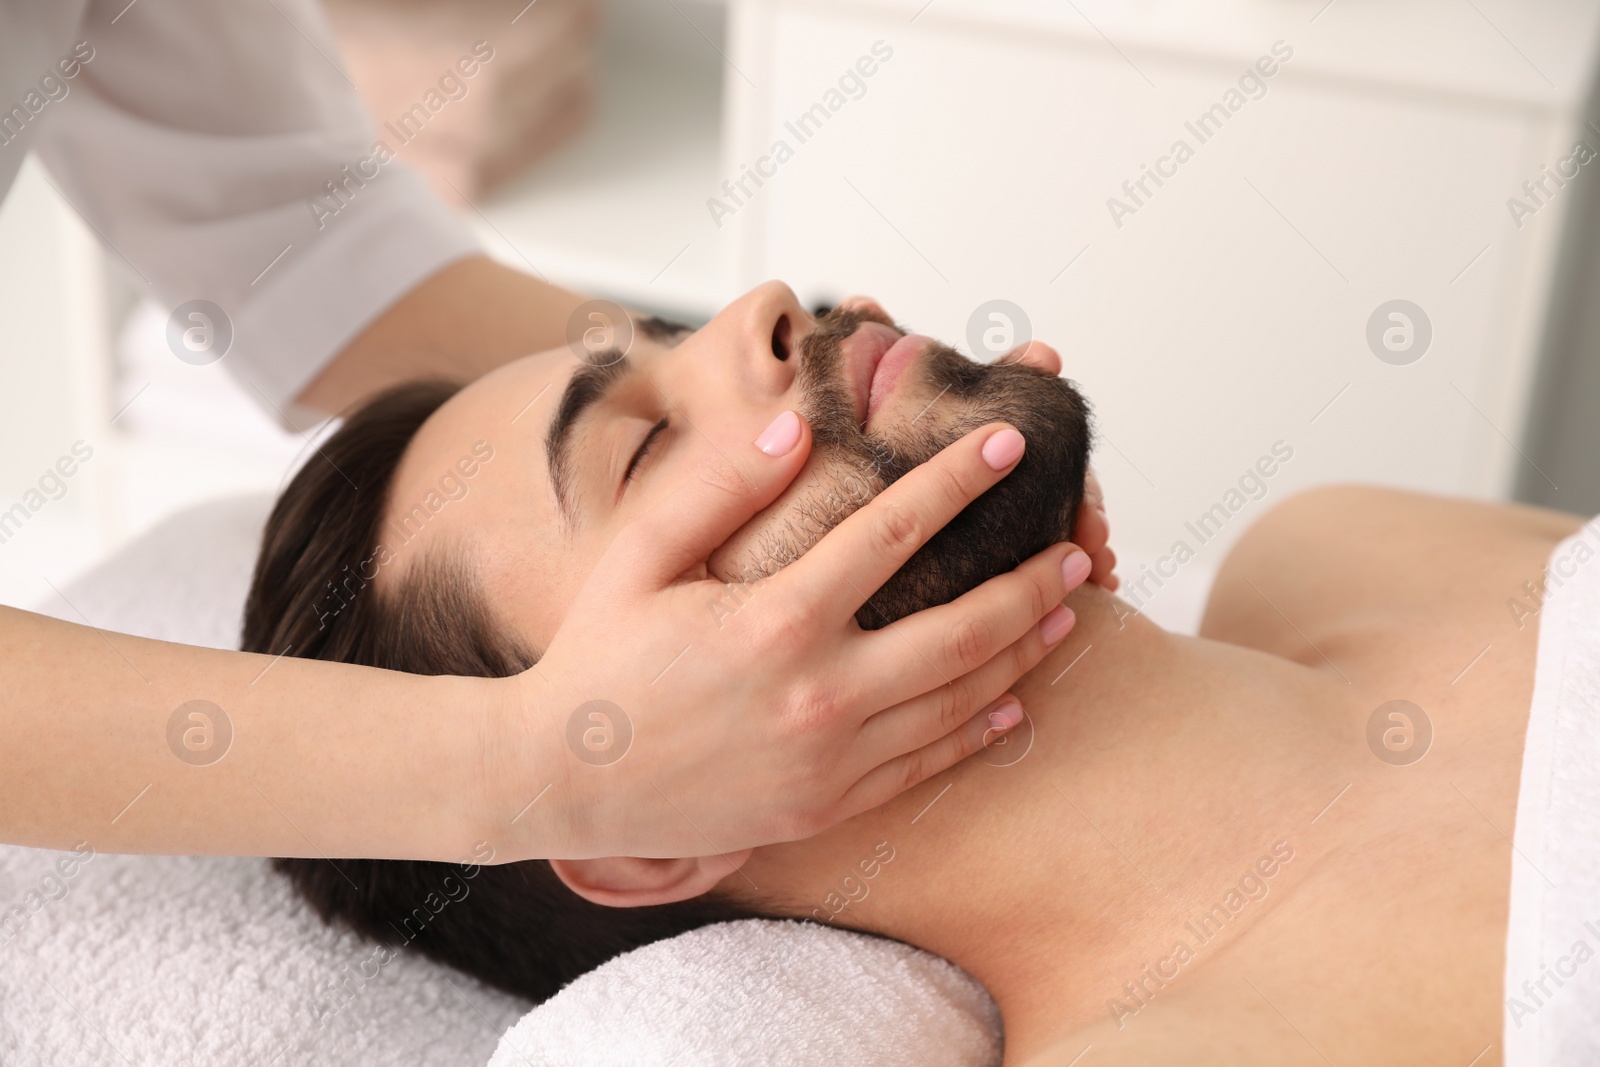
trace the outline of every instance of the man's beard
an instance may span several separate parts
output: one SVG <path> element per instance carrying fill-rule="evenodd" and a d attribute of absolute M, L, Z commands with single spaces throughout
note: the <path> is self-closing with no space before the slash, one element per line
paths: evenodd
<path fill-rule="evenodd" d="M 768 574 L 800 556 L 843 519 L 895 481 L 969 431 L 995 421 L 1007 421 L 1023 434 L 1027 447 L 1019 465 L 930 538 L 856 613 L 862 628 L 875 629 L 931 606 L 948 602 L 1069 535 L 1082 494 L 1090 446 L 1089 406 L 1070 382 L 1023 364 L 980 364 L 935 341 L 903 375 L 902 388 L 919 385 L 929 398 L 921 413 L 865 432 L 856 423 L 856 410 L 841 361 L 841 345 L 863 321 L 888 322 L 865 312 L 837 310 L 823 317 L 800 347 L 798 377 L 804 414 L 812 428 L 815 468 L 808 476 L 810 484 L 790 509 L 761 533 L 762 574 Z"/>

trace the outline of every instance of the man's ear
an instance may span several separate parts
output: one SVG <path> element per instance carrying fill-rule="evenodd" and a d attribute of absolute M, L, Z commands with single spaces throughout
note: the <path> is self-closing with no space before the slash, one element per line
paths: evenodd
<path fill-rule="evenodd" d="M 745 864 L 753 850 L 748 850 L 707 857 L 660 859 L 620 857 L 585 860 L 550 860 L 551 867 L 560 879 L 572 892 L 593 903 L 611 907 L 637 907 L 678 902 L 702 895 Z"/>

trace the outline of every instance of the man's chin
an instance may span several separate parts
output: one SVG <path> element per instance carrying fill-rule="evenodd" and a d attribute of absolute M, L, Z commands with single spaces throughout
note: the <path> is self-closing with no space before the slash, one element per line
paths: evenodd
<path fill-rule="evenodd" d="M 932 605 L 948 602 L 1069 535 L 1083 488 L 1092 437 L 1087 403 L 1071 382 L 1035 368 L 1014 364 L 982 364 L 968 359 L 948 346 L 935 341 L 903 375 L 891 403 L 882 406 L 868 436 L 878 444 L 878 472 L 887 486 L 970 431 L 999 420 L 1013 424 L 1024 436 L 1028 447 L 1015 469 L 938 531 L 866 604 L 857 617 L 864 628 L 877 628 Z"/>
<path fill-rule="evenodd" d="M 855 423 L 853 405 L 819 402 L 805 413 L 813 425 L 814 447 L 805 467 L 781 496 L 737 532 L 711 558 L 711 572 L 727 581 L 747 582 L 766 577 L 794 560 L 877 494 L 971 430 L 996 421 L 1011 422 L 1027 439 L 1027 450 L 1015 469 L 932 536 L 856 613 L 861 627 L 874 630 L 928 607 L 948 602 L 1068 535 L 1083 488 L 1090 446 L 1089 407 L 1070 382 L 1027 366 L 976 363 L 935 341 L 901 372 L 895 387 L 862 430 Z"/>

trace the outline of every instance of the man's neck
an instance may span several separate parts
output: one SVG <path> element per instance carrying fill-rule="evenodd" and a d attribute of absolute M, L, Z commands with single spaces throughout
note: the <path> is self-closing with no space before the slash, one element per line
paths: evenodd
<path fill-rule="evenodd" d="M 855 912 L 854 922 L 940 953 L 971 971 L 1000 1001 L 1012 1039 L 1022 1019 L 1070 1027 L 1101 1017 L 1119 994 L 1132 1006 L 1162 987 L 1145 969 L 1185 940 L 1196 968 L 1277 904 L 1315 857 L 1334 844 L 1308 824 L 1357 758 L 1350 727 L 1355 708 L 1339 679 L 1262 653 L 1165 632 L 1101 589 L 1086 587 L 1069 598 L 1079 620 L 1073 634 L 1015 688 L 1032 720 L 1006 741 L 920 789 L 885 824 L 898 828 L 906 811 L 916 816 L 889 840 L 900 858 L 898 876 Z"/>

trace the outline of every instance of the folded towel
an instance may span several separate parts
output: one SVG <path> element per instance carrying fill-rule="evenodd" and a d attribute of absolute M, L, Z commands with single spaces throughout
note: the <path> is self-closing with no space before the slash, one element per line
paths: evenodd
<path fill-rule="evenodd" d="M 1540 627 L 1534 690 L 1526 736 L 1514 837 L 1505 978 L 1504 1061 L 1507 1067 L 1600 1064 L 1600 522 L 1598 518 L 1561 543 L 1550 557 L 1546 595 L 1537 620 Z"/>
<path fill-rule="evenodd" d="M 635 950 L 576 980 L 505 1033 L 489 1067 L 647 1067 L 670 1064 L 716 1067 L 781 1064 L 791 1067 L 829 1067 L 849 1063 L 917 1064 L 921 1067 L 993 1067 L 1001 1062 L 1000 1018 L 993 1001 L 975 980 L 947 961 L 900 943 L 806 923 L 746 919 L 707 927 Z"/>
<path fill-rule="evenodd" d="M 76 855 L 0 845 L 0 1064 L 192 1064 L 196 1065 L 393 1063 L 466 1066 L 485 1062 L 501 1033 L 531 1006 L 406 950 L 380 967 L 373 960 L 373 945 L 327 927 L 293 896 L 289 884 L 262 859 L 105 856 L 92 840 Z M 44 613 L 110 630 L 225 648 L 237 647 L 240 613 L 269 497 L 252 497 L 209 504 L 162 524 L 62 591 L 68 599 L 39 606 Z"/>

